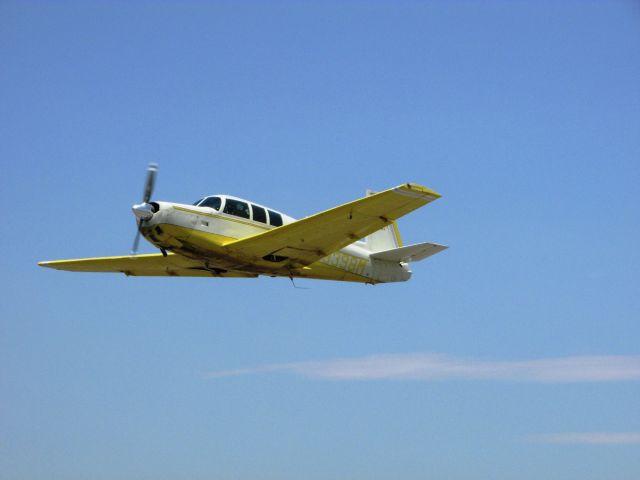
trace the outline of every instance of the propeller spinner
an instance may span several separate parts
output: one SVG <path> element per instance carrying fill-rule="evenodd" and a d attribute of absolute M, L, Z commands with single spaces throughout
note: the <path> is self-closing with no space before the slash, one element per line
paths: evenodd
<path fill-rule="evenodd" d="M 137 219 L 137 231 L 132 248 L 131 253 L 135 255 L 137 253 L 141 231 L 140 230 L 142 224 L 145 220 L 149 220 L 155 212 L 155 208 L 149 202 L 153 192 L 158 169 L 158 165 L 154 163 L 148 164 L 146 180 L 144 190 L 142 203 L 133 205 L 132 210 Z"/>

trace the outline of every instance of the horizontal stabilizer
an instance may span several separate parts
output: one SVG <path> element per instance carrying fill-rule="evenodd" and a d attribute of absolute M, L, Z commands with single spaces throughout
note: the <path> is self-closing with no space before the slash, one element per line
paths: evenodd
<path fill-rule="evenodd" d="M 443 245 L 431 243 L 419 243 L 421 244 L 416 244 L 383 251 L 371 254 L 371 258 L 388 261 L 399 262 L 405 262 L 418 261 L 440 252 L 448 247 Z"/>

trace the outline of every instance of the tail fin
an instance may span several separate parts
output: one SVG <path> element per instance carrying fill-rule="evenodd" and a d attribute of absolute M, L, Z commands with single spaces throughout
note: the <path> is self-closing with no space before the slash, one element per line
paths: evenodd
<path fill-rule="evenodd" d="M 373 252 L 379 252 L 402 247 L 403 245 L 399 230 L 395 221 L 392 221 L 389 225 L 373 233 L 366 237 L 366 244 L 368 249 Z M 367 189 L 366 194 L 369 196 L 375 193 L 377 193 Z"/>

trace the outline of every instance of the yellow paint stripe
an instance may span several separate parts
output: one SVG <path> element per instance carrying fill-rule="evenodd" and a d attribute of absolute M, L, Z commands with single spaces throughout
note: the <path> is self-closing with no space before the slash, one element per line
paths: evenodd
<path fill-rule="evenodd" d="M 215 243 L 222 244 L 237 240 L 237 238 L 207 231 L 171 224 L 164 224 L 159 224 L 160 228 L 168 235 L 174 237 L 181 234 L 181 233 L 188 236 L 195 235 L 201 238 L 206 237 L 214 240 L 217 239 L 221 239 L 221 241 Z M 153 233 L 153 227 L 152 227 L 149 232 Z"/>
<path fill-rule="evenodd" d="M 189 209 L 181 207 L 173 206 L 173 208 L 177 210 L 195 214 L 234 222 L 266 230 L 270 230 L 271 228 L 267 226 L 262 225 L 257 222 L 249 222 L 241 220 L 235 218 L 231 218 L 217 214 L 213 214 L 196 211 Z"/>

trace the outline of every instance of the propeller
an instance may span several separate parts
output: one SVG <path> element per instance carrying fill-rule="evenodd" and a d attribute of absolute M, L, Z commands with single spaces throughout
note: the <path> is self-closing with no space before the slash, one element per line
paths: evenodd
<path fill-rule="evenodd" d="M 154 207 L 148 203 L 152 196 L 158 169 L 158 165 L 154 163 L 150 163 L 147 168 L 147 174 L 144 189 L 142 203 L 133 205 L 132 208 L 133 212 L 137 219 L 137 232 L 133 244 L 131 252 L 132 255 L 137 254 L 138 249 L 142 223 L 146 220 L 150 219 L 155 211 Z"/>

